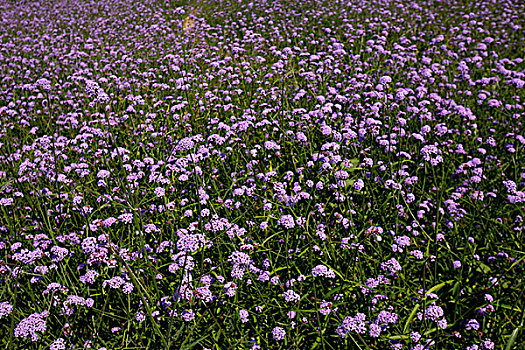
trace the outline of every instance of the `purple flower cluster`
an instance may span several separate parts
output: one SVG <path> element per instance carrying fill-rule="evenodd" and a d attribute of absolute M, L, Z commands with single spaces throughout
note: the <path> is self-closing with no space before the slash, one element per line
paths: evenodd
<path fill-rule="evenodd" d="M 312 270 L 312 276 L 315 277 L 322 276 L 328 278 L 335 278 L 335 272 L 331 269 L 327 267 L 324 265 L 316 265 Z"/>
<path fill-rule="evenodd" d="M 0 337 L 0 347 L 94 348 L 168 348 L 174 344 L 212 348 L 289 346 L 307 348 L 322 344 L 328 348 L 367 347 L 375 349 L 489 349 L 523 341 L 516 325 L 523 307 L 514 306 L 524 290 L 525 184 L 525 61 L 523 57 L 525 2 L 516 0 L 428 1 L 391 1 L 261 0 L 174 2 L 143 0 L 0 2 L 0 285 L 5 292 L 0 307 L 0 329 L 9 337 Z M 210 330 L 221 330 L 221 337 L 206 337 Z"/>
<path fill-rule="evenodd" d="M 343 322 L 337 327 L 337 334 L 343 338 L 350 332 L 354 332 L 358 334 L 362 334 L 366 332 L 366 325 L 365 320 L 366 316 L 362 313 L 358 313 L 355 317 L 348 316 L 344 318 Z"/>
<path fill-rule="evenodd" d="M 13 307 L 9 302 L 5 301 L 5 302 L 0 303 L 0 319 L 1 319 L 8 316 L 8 315 L 12 313 L 13 309 Z"/>
<path fill-rule="evenodd" d="M 14 330 L 14 337 L 29 338 L 34 342 L 38 341 L 40 337 L 46 330 L 46 319 L 49 312 L 45 311 L 41 313 L 35 313 L 21 320 L 18 324 Z"/>

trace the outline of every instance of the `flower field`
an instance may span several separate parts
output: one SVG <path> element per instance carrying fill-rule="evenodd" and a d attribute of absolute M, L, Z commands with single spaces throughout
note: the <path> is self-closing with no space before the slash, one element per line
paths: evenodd
<path fill-rule="evenodd" d="M 367 349 L 422 350 L 426 349 L 507 350 L 525 348 L 525 2 L 514 0 L 376 0 L 113 0 L 0 1 L 0 349 Z"/>

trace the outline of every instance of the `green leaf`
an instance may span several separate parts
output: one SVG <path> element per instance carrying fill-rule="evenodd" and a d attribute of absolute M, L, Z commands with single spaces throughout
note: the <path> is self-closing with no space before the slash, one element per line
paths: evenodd
<path fill-rule="evenodd" d="M 447 284 L 454 282 L 454 280 L 450 280 L 446 281 L 434 286 L 428 290 L 427 294 L 429 293 L 433 293 L 438 291 L 442 288 Z"/>
<path fill-rule="evenodd" d="M 511 350 L 517 338 L 517 336 L 521 327 L 516 327 L 512 333 L 509 339 L 505 348 L 505 350 Z"/>
<path fill-rule="evenodd" d="M 345 185 L 346 187 L 350 187 L 354 185 L 352 184 L 354 184 L 356 180 L 354 179 L 349 179 L 345 180 Z"/>
<path fill-rule="evenodd" d="M 408 331 L 410 323 L 411 323 L 416 314 L 420 307 L 420 303 L 416 304 L 408 318 L 403 329 L 403 333 L 405 333 Z"/>
<path fill-rule="evenodd" d="M 476 266 L 476 271 L 487 274 L 491 272 L 491 268 L 487 265 L 481 262 L 479 262 L 477 268 Z"/>

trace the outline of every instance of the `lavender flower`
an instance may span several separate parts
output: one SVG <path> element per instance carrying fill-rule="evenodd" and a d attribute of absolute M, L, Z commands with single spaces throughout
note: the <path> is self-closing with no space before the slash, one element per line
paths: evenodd
<path fill-rule="evenodd" d="M 329 278 L 335 278 L 335 272 L 331 269 L 327 267 L 324 265 L 318 265 L 312 269 L 312 276 L 314 277 L 323 276 Z"/>
<path fill-rule="evenodd" d="M 293 216 L 289 215 L 283 215 L 280 220 L 280 224 L 286 228 L 289 229 L 291 229 L 295 227 L 295 222 Z"/>
<path fill-rule="evenodd" d="M 27 317 L 21 320 L 17 325 L 14 330 L 14 336 L 24 338 L 31 338 L 32 341 L 35 342 L 39 340 L 41 334 L 42 334 L 47 330 L 45 318 L 49 315 L 47 311 L 43 311 L 42 313 L 34 313 Z"/>
<path fill-rule="evenodd" d="M 62 338 L 58 338 L 51 344 L 49 349 L 52 350 L 65 350 L 66 348 L 66 343 L 64 339 Z"/>
<path fill-rule="evenodd" d="M 239 311 L 239 316 L 241 320 L 242 323 L 244 323 L 248 322 L 248 318 L 249 314 L 247 310 L 242 309 L 240 310 Z"/>
<path fill-rule="evenodd" d="M 292 290 L 289 290 L 282 294 L 282 295 L 284 299 L 288 302 L 295 303 L 299 301 L 301 296 Z"/>
<path fill-rule="evenodd" d="M 381 268 L 390 272 L 390 275 L 394 275 L 398 272 L 402 270 L 402 268 L 399 263 L 395 258 L 392 258 L 387 261 L 382 263 L 381 264 Z"/>
<path fill-rule="evenodd" d="M 272 334 L 273 338 L 277 341 L 280 341 L 284 339 L 286 335 L 286 333 L 284 329 L 280 327 L 275 327 L 274 329 L 273 327 Z"/>
<path fill-rule="evenodd" d="M 7 316 L 12 313 L 13 309 L 13 307 L 9 302 L 5 301 L 0 303 L 0 319 L 1 319 Z"/>
<path fill-rule="evenodd" d="M 366 330 L 366 326 L 365 321 L 366 316 L 362 313 L 358 313 L 355 317 L 348 316 L 344 318 L 343 322 L 337 327 L 337 331 L 338 335 L 344 338 L 348 332 L 355 332 L 359 334 L 364 334 Z"/>

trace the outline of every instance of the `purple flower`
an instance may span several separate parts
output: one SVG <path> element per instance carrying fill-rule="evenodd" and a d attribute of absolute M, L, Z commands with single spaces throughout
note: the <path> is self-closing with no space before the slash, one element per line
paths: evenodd
<path fill-rule="evenodd" d="M 282 294 L 283 298 L 288 302 L 298 302 L 300 299 L 300 295 L 293 291 L 293 290 L 289 290 Z"/>
<path fill-rule="evenodd" d="M 441 155 L 441 150 L 436 147 L 437 146 L 431 145 L 426 145 L 428 146 L 424 146 L 421 150 L 421 154 L 423 155 L 423 159 L 431 163 L 431 165 L 435 166 L 440 163 L 444 161 Z"/>
<path fill-rule="evenodd" d="M 135 320 L 140 323 L 142 323 L 146 318 L 145 314 L 143 313 L 145 312 L 139 311 L 138 311 L 135 316 Z"/>
<path fill-rule="evenodd" d="M 134 287 L 132 283 L 128 283 L 128 282 L 122 286 L 122 290 L 124 294 L 129 294 L 133 291 Z"/>
<path fill-rule="evenodd" d="M 470 319 L 467 323 L 465 327 L 466 330 L 478 330 L 480 326 L 480 325 L 478 321 L 474 319 Z"/>
<path fill-rule="evenodd" d="M 370 325 L 370 336 L 373 337 L 379 337 L 380 333 L 381 335 L 381 330 L 382 330 L 380 326 L 374 323 Z"/>
<path fill-rule="evenodd" d="M 62 338 L 58 338 L 50 345 L 49 349 L 52 350 L 65 350 L 66 348 L 66 343 L 64 339 Z"/>
<path fill-rule="evenodd" d="M 357 191 L 361 191 L 364 187 L 364 181 L 362 179 L 358 179 L 353 185 L 353 188 L 357 190 Z"/>
<path fill-rule="evenodd" d="M 239 316 L 241 320 L 242 323 L 244 323 L 248 322 L 248 318 L 249 314 L 247 310 L 241 309 L 239 312 Z"/>
<path fill-rule="evenodd" d="M 274 327 L 272 331 L 273 338 L 277 341 L 280 341 L 284 339 L 286 335 L 286 333 L 284 329 L 280 327 Z"/>
<path fill-rule="evenodd" d="M 36 313 L 32 314 L 28 317 L 21 320 L 19 324 L 15 327 L 14 332 L 14 337 L 29 338 L 34 342 L 38 341 L 40 337 L 38 333 L 43 333 L 47 330 L 45 318 L 49 315 L 47 311 L 43 311 L 42 313 Z"/>
<path fill-rule="evenodd" d="M 387 270 L 390 271 L 390 275 L 394 275 L 398 272 L 402 270 L 402 268 L 398 261 L 394 258 L 392 258 L 387 261 L 382 263 L 381 262 L 381 267 L 383 270 Z"/>
<path fill-rule="evenodd" d="M 266 282 L 266 281 L 270 280 L 270 273 L 268 271 L 264 271 L 260 273 L 257 279 L 258 280 L 262 282 Z"/>
<path fill-rule="evenodd" d="M 392 250 L 394 251 L 403 252 L 403 248 L 411 245 L 409 236 L 399 236 L 401 237 L 396 237 L 394 238 L 395 244 L 392 245 Z"/>
<path fill-rule="evenodd" d="M 376 323 L 380 325 L 387 325 L 391 323 L 397 323 L 398 318 L 398 314 L 389 311 L 383 310 L 378 314 L 378 315 L 375 322 Z"/>
<path fill-rule="evenodd" d="M 332 303 L 327 301 L 323 300 L 320 305 L 320 309 L 319 312 L 324 315 L 327 315 L 331 313 L 332 311 Z"/>
<path fill-rule="evenodd" d="M 295 222 L 293 216 L 289 215 L 283 215 L 280 220 L 280 224 L 286 228 L 289 229 L 291 229 L 295 227 Z"/>
<path fill-rule="evenodd" d="M 263 207 L 264 210 L 267 211 L 271 210 L 272 208 L 272 203 L 265 203 Z"/>
<path fill-rule="evenodd" d="M 273 141 L 267 141 L 264 143 L 264 147 L 268 150 L 280 150 L 281 147 L 275 142 Z"/>
<path fill-rule="evenodd" d="M 412 341 L 417 343 L 421 339 L 421 335 L 417 332 L 412 332 L 411 331 L 410 336 L 412 340 Z"/>
<path fill-rule="evenodd" d="M 189 309 L 190 310 L 184 310 L 181 315 L 182 319 L 186 322 L 188 322 L 194 319 L 195 318 L 195 314 L 193 310 Z"/>
<path fill-rule="evenodd" d="M 232 282 L 229 282 L 224 285 L 223 290 L 224 290 L 226 295 L 230 297 L 232 297 L 234 296 L 236 292 L 237 286 L 236 284 Z"/>
<path fill-rule="evenodd" d="M 101 179 L 108 178 L 110 176 L 110 172 L 106 170 L 101 170 L 97 173 L 97 177 Z"/>
<path fill-rule="evenodd" d="M 165 189 L 161 187 L 157 187 L 154 191 L 155 195 L 158 197 L 163 197 L 165 194 Z"/>
<path fill-rule="evenodd" d="M 359 334 L 364 334 L 366 330 L 366 326 L 365 321 L 366 316 L 362 313 L 358 313 L 355 317 L 348 316 L 344 318 L 343 322 L 337 327 L 337 331 L 338 335 L 344 338 L 348 332 L 355 332 Z"/>
<path fill-rule="evenodd" d="M 444 318 L 438 321 L 438 326 L 442 329 L 446 329 L 448 324 L 447 320 Z"/>
<path fill-rule="evenodd" d="M 118 218 L 122 223 L 126 224 L 130 224 L 133 220 L 133 214 L 131 213 L 125 213 L 120 215 L 119 214 Z"/>
<path fill-rule="evenodd" d="M 423 252 L 422 252 L 418 250 L 413 250 L 415 251 L 411 251 L 410 254 L 411 255 L 415 257 L 419 260 L 423 259 L 424 255 Z"/>
<path fill-rule="evenodd" d="M 51 82 L 47 79 L 43 78 L 36 80 L 35 86 L 40 87 L 45 90 L 47 91 L 51 90 Z"/>
<path fill-rule="evenodd" d="M 491 350 L 495 348 L 495 344 L 489 339 L 486 339 L 482 344 L 483 349 Z"/>
<path fill-rule="evenodd" d="M 425 318 L 430 319 L 436 322 L 438 322 L 438 319 L 442 317 L 444 315 L 444 311 L 443 310 L 440 306 L 434 305 L 430 305 L 425 312 Z"/>
<path fill-rule="evenodd" d="M 324 265 L 316 265 L 312 270 L 312 276 L 314 277 L 323 276 L 329 278 L 335 278 L 335 272 L 331 269 L 327 267 Z"/>
<path fill-rule="evenodd" d="M 0 319 L 1 319 L 7 316 L 12 313 L 13 309 L 13 307 L 9 302 L 5 301 L 0 303 Z"/>
<path fill-rule="evenodd" d="M 99 275 L 99 273 L 93 270 L 88 270 L 84 275 L 80 276 L 80 282 L 85 283 L 83 284 L 89 283 L 87 284 L 92 284 L 96 281 L 95 280 Z"/>
<path fill-rule="evenodd" d="M 383 85 L 387 85 L 392 82 L 392 78 L 388 76 L 383 76 L 379 79 L 379 83 Z"/>
<path fill-rule="evenodd" d="M 252 261 L 249 255 L 245 253 L 239 251 L 235 251 L 229 256 L 228 260 L 231 264 L 236 265 L 246 266 L 252 264 Z"/>

